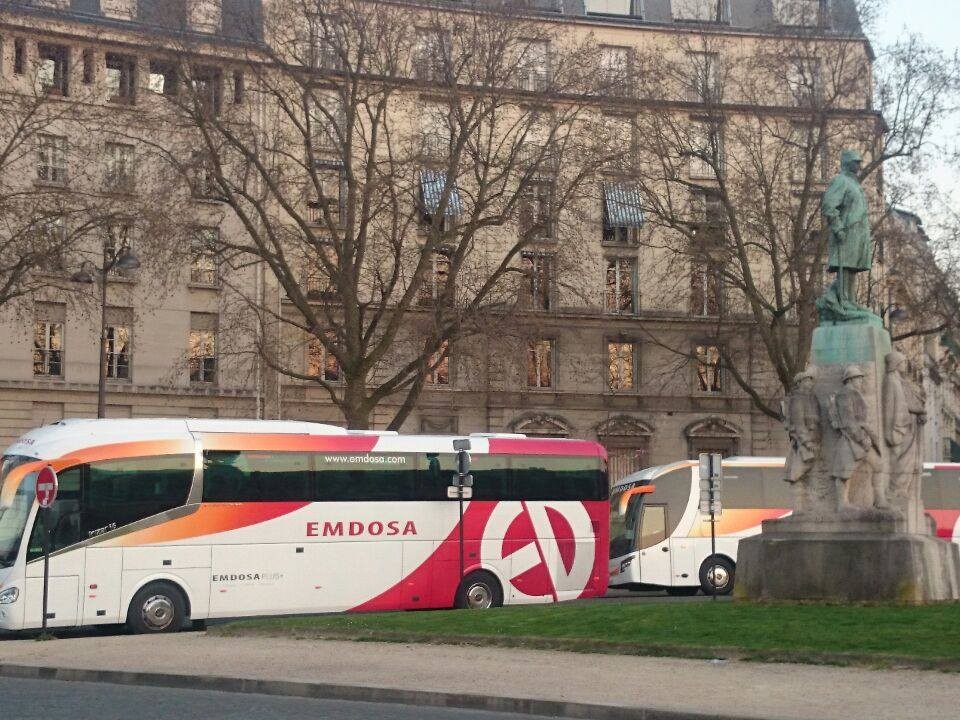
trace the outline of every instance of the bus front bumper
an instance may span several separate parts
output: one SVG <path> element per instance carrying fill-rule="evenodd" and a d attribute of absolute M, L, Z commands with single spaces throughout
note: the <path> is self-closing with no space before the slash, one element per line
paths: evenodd
<path fill-rule="evenodd" d="M 22 582 L 17 582 L 13 575 L 12 568 L 0 568 L 0 630 L 19 630 L 22 624 L 23 593 Z"/>

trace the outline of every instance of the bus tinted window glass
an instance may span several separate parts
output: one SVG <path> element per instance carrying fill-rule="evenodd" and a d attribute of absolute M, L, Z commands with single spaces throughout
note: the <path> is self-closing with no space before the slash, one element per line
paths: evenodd
<path fill-rule="evenodd" d="M 408 501 L 417 499 L 417 482 L 416 455 L 409 453 L 347 453 L 343 454 L 317 453 L 314 457 L 316 475 L 314 499 L 321 501 Z"/>
<path fill-rule="evenodd" d="M 204 485 L 203 500 L 209 502 L 249 502 L 310 501 L 312 494 L 311 457 L 308 453 L 245 451 L 206 451 L 204 455 Z"/>
<path fill-rule="evenodd" d="M 56 499 L 51 507 L 40 513 L 34 524 L 29 543 L 27 560 L 42 557 L 44 548 L 43 533 L 47 528 L 51 552 L 67 547 L 85 539 L 81 514 L 81 490 L 82 466 L 77 466 L 58 473 L 58 487 Z"/>
<path fill-rule="evenodd" d="M 35 483 L 39 463 L 33 458 L 22 456 L 5 456 L 0 467 L 0 568 L 12 566 L 17 558 L 26 526 L 35 498 Z"/>
<path fill-rule="evenodd" d="M 688 504 L 692 490 L 692 470 L 690 466 L 684 466 L 655 477 L 650 481 L 656 488 L 652 496 L 648 501 L 667 505 L 668 511 L 667 516 L 671 524 L 668 530 L 668 535 L 674 532 Z"/>
<path fill-rule="evenodd" d="M 639 544 L 639 548 L 643 549 L 651 547 L 665 540 L 667 536 L 666 529 L 666 507 L 658 505 L 645 505 L 642 512 L 641 529 Z"/>
<path fill-rule="evenodd" d="M 192 455 L 173 455 L 113 460 L 90 463 L 84 483 L 83 502 L 83 528 L 87 537 L 102 533 L 183 505 L 189 493 L 194 471 L 194 459 Z"/>
<path fill-rule="evenodd" d="M 618 493 L 611 497 L 610 540 L 610 558 L 616 558 L 628 554 L 633 551 L 636 537 L 636 525 L 642 503 L 643 494 L 636 493 L 627 498 L 626 506 L 622 515 L 620 513 L 621 500 L 623 493 Z"/>
<path fill-rule="evenodd" d="M 509 468 L 509 457 L 501 455 L 471 454 L 470 474 L 474 477 L 473 494 L 473 499 L 480 500 L 494 500 L 515 499 L 515 495 L 513 478 Z M 456 454 L 451 456 L 454 468 L 450 475 L 455 472 Z"/>
<path fill-rule="evenodd" d="M 785 472 L 782 466 L 772 468 L 764 468 L 760 470 L 763 480 L 763 507 L 784 509 L 793 508 L 795 503 L 794 487 L 784 479 Z"/>
<path fill-rule="evenodd" d="M 941 494 L 941 487 L 943 483 L 944 474 L 937 471 L 924 470 L 922 474 L 921 486 L 922 502 L 925 508 L 930 509 L 946 509 Z"/>
<path fill-rule="evenodd" d="M 532 456 L 514 456 L 511 460 L 514 499 L 521 500 L 597 500 L 606 499 L 608 495 L 608 488 L 600 468 L 599 458 L 583 457 Z"/>
<path fill-rule="evenodd" d="M 732 509 L 745 508 L 759 508 L 764 507 L 763 494 L 763 475 L 762 468 L 750 467 L 724 467 L 721 494 L 723 507 Z"/>
<path fill-rule="evenodd" d="M 940 479 L 940 489 L 943 509 L 960 509 L 960 470 L 954 469 L 935 470 L 934 472 Z"/>

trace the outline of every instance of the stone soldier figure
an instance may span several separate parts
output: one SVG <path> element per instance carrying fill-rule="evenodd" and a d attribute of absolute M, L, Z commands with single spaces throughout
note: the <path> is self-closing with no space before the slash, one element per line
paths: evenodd
<path fill-rule="evenodd" d="M 878 472 L 880 468 L 880 448 L 878 438 L 868 422 L 868 408 L 862 392 L 864 374 L 857 365 L 848 365 L 844 370 L 842 378 L 844 388 L 830 398 L 829 416 L 831 424 L 838 435 L 829 465 L 830 476 L 836 480 L 839 511 L 851 509 L 849 480 L 858 472 L 868 472 L 874 491 L 874 506 L 883 509 L 888 508 L 882 474 Z"/>
<path fill-rule="evenodd" d="M 783 404 L 784 423 L 790 442 L 790 448 L 786 463 L 786 481 L 792 483 L 803 480 L 808 474 L 819 451 L 821 440 L 820 407 L 813 389 L 817 376 L 817 369 L 809 365 L 806 370 L 796 375 L 792 392 L 788 395 Z"/>
<path fill-rule="evenodd" d="M 921 469 L 921 428 L 927 419 L 923 401 L 911 384 L 903 378 L 903 370 L 906 364 L 906 357 L 898 351 L 893 351 L 885 356 L 886 372 L 883 387 L 883 404 L 884 438 L 892 453 L 891 480 L 891 489 L 894 495 L 903 498 L 907 497 L 912 481 L 919 476 Z"/>
<path fill-rule="evenodd" d="M 870 270 L 872 262 L 872 247 L 866 196 L 858 180 L 862 159 L 858 151 L 847 149 L 841 153 L 841 172 L 834 177 L 823 197 L 821 211 L 830 232 L 827 269 L 837 275 L 834 281 L 817 303 L 823 320 L 841 320 L 867 312 L 856 303 L 857 273 Z"/>

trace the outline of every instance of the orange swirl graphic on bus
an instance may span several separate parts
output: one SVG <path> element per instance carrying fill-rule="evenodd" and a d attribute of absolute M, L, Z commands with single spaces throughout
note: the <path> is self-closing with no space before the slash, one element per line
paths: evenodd
<path fill-rule="evenodd" d="M 749 530 L 760 531 L 760 525 L 764 520 L 782 518 L 792 513 L 792 509 L 784 508 L 740 509 L 724 509 L 716 521 L 716 535 L 737 535 Z M 709 515 L 701 515 L 701 522 L 697 523 L 690 533 L 691 537 L 710 537 L 710 531 Z"/>

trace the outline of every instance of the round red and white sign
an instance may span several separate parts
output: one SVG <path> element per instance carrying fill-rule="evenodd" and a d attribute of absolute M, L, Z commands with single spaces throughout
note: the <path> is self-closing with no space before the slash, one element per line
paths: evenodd
<path fill-rule="evenodd" d="M 36 483 L 36 498 L 41 508 L 48 508 L 52 505 L 56 498 L 58 487 L 58 479 L 56 473 L 51 466 L 47 465 L 39 471 Z"/>

